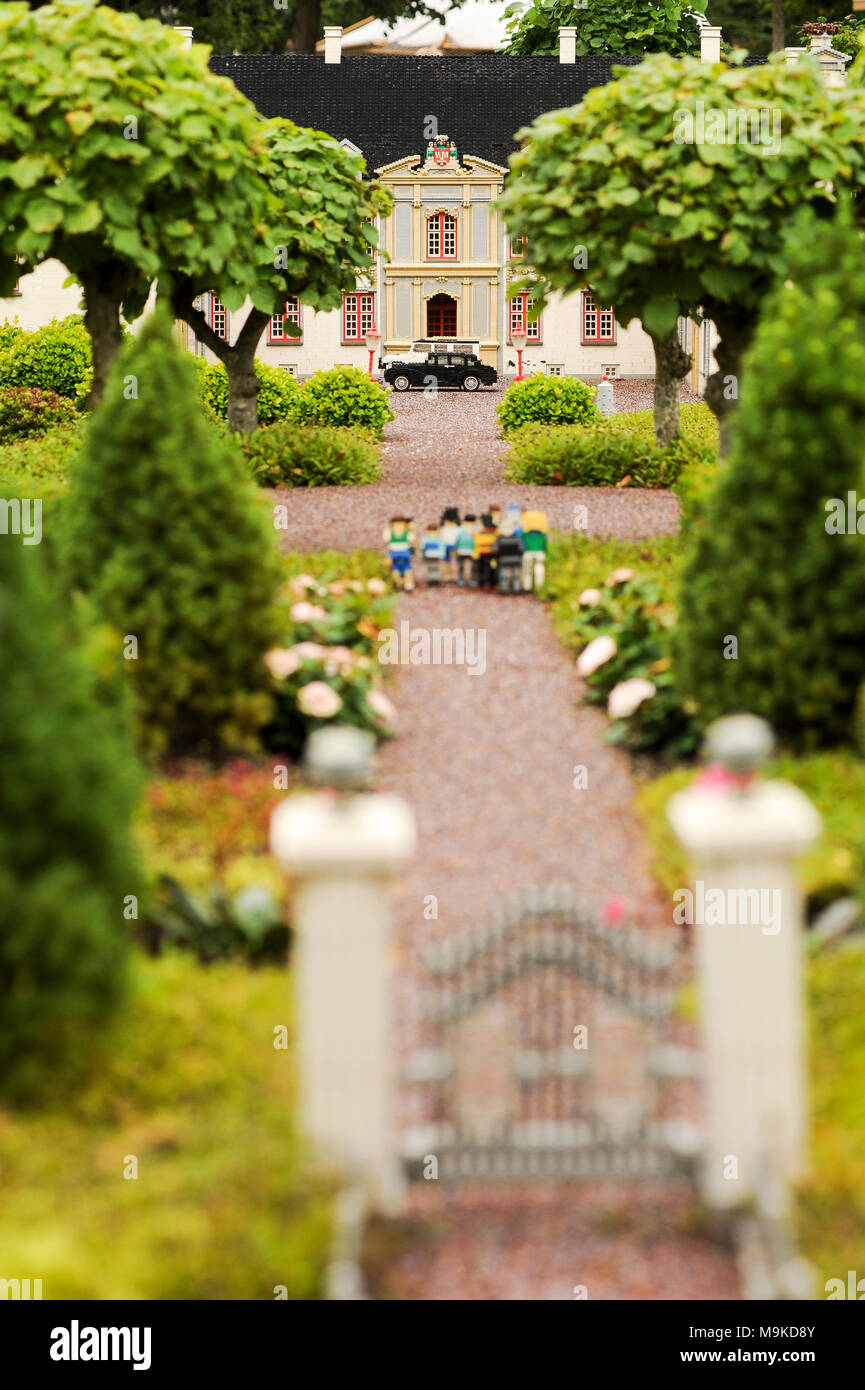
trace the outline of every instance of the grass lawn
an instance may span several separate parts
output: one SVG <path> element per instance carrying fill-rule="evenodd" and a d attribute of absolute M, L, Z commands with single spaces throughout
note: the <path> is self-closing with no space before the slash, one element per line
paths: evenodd
<path fill-rule="evenodd" d="M 99 1048 L 87 1077 L 76 1057 L 31 1112 L 0 1111 L 0 1200 L 4 1277 L 42 1277 L 45 1299 L 273 1299 L 275 1286 L 285 1285 L 290 1299 L 319 1297 L 330 1236 L 330 1189 L 303 1161 L 294 1127 L 295 1083 L 292 1043 L 291 976 L 282 970 L 219 964 L 203 970 L 190 956 L 173 954 L 154 960 L 135 953 L 132 995 Z M 274 1048 L 274 1027 L 288 1026 L 289 1050 Z M 131 1155 L 138 1160 L 138 1178 L 123 1177 Z"/>

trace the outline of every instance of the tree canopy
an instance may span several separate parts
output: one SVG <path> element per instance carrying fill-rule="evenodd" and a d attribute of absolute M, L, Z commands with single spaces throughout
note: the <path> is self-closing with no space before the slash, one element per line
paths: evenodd
<path fill-rule="evenodd" d="M 579 106 L 546 114 L 518 133 L 523 145 L 511 158 L 511 174 L 499 203 L 512 234 L 528 237 L 528 259 L 542 283 L 534 291 L 541 300 L 551 288 L 566 293 L 589 286 L 601 303 L 614 304 L 622 321 L 638 317 L 652 336 L 669 334 L 679 315 L 695 315 L 700 308 L 717 324 L 723 341 L 715 354 L 721 370 L 710 382 L 707 398 L 719 417 L 732 407 L 732 398 L 722 396 L 725 376 L 736 376 L 763 297 L 782 267 L 781 243 L 784 225 L 800 204 L 809 203 L 824 217 L 833 214 L 837 187 L 865 183 L 865 95 L 858 87 L 830 91 L 811 60 L 788 66 L 781 57 L 748 69 L 656 54 L 636 67 L 616 69 L 614 82 L 590 91 Z M 735 120 L 734 139 L 728 140 L 731 114 Z M 696 124 L 702 110 L 705 129 Z"/>
<path fill-rule="evenodd" d="M 686 53 L 699 52 L 699 27 L 692 8 L 681 0 L 587 0 L 579 6 L 572 0 L 535 0 L 530 4 L 517 0 L 507 8 L 509 39 L 504 51 L 510 54 L 557 54 L 559 46 L 559 26 L 577 26 L 576 55 L 609 54 L 624 56 L 658 52 Z"/>

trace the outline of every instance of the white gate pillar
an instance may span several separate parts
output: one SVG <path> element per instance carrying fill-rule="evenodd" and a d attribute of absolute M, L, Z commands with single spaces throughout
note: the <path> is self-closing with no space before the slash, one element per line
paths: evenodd
<path fill-rule="evenodd" d="M 391 960 L 388 879 L 409 857 L 415 848 L 415 825 L 410 807 L 396 796 L 348 793 L 363 780 L 373 740 L 356 729 L 337 727 L 316 732 L 309 741 L 307 759 L 317 779 L 343 792 L 325 791 L 288 797 L 274 812 L 271 823 L 271 849 L 283 867 L 296 879 L 294 969 L 296 986 L 301 1125 L 322 1160 L 343 1168 L 383 1210 L 395 1211 L 401 1195 L 392 1112 L 395 1054 L 391 1031 Z"/>
<path fill-rule="evenodd" d="M 742 781 L 719 786 L 698 785 L 672 796 L 667 812 L 677 837 L 691 855 L 695 875 L 694 914 L 705 1085 L 706 1135 L 703 1178 L 704 1198 L 714 1208 L 733 1208 L 761 1195 L 766 1174 L 785 1186 L 802 1176 L 807 1167 L 807 1114 L 805 1060 L 805 1008 L 802 974 L 803 917 L 800 891 L 793 869 L 793 858 L 810 844 L 821 831 L 818 813 L 804 794 L 788 783 L 745 780 L 772 745 L 771 732 L 764 721 L 743 714 L 718 721 L 709 732 L 709 756 Z"/>

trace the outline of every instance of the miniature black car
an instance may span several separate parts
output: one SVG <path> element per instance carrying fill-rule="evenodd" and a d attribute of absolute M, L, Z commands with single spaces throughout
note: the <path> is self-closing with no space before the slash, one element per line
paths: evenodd
<path fill-rule="evenodd" d="M 434 383 L 441 387 L 459 388 L 468 391 L 476 391 L 481 384 L 492 385 L 499 379 L 494 368 L 482 362 L 474 353 L 462 351 L 433 351 L 421 360 L 404 359 L 390 362 L 383 374 L 384 381 L 392 385 L 396 391 L 404 391 L 414 387 L 424 387 Z"/>

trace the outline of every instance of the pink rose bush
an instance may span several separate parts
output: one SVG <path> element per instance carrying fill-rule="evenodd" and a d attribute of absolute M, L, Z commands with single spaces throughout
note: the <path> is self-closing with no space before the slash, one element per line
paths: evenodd
<path fill-rule="evenodd" d="M 376 574 L 362 582 L 336 572 L 317 578 L 307 573 L 290 577 L 277 595 L 282 640 L 265 658 L 272 677 L 276 708 L 274 718 L 263 734 L 268 748 L 297 758 L 311 730 L 328 723 L 347 723 L 370 731 L 381 738 L 391 735 L 396 723 L 396 709 L 379 686 L 383 672 L 377 658 L 379 630 L 393 625 L 394 596 L 386 581 Z"/>
<path fill-rule="evenodd" d="M 634 751 L 653 751 L 676 757 L 687 757 L 697 749 L 701 734 L 696 708 L 684 701 L 677 691 L 674 643 L 675 609 L 656 581 L 643 578 L 631 568 L 619 567 L 609 574 L 602 588 L 584 588 L 569 605 L 575 645 L 578 649 L 577 672 L 586 683 L 585 702 L 604 706 L 611 721 L 607 741 L 625 744 Z"/>

